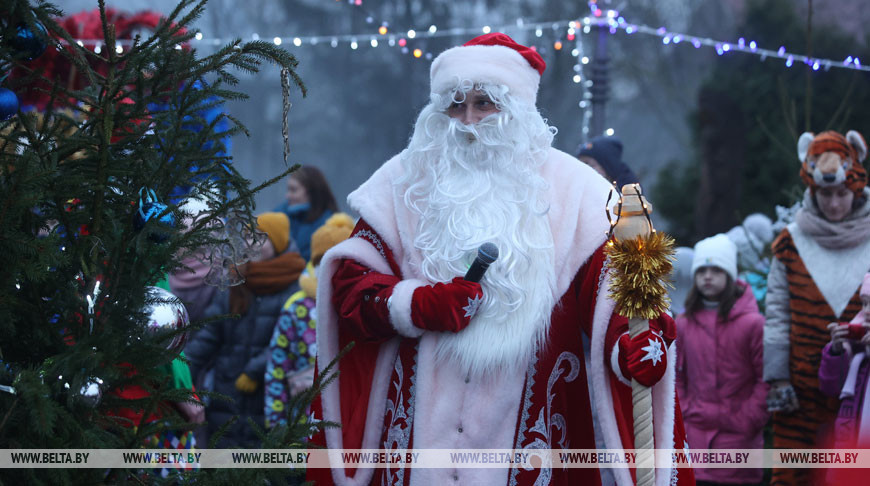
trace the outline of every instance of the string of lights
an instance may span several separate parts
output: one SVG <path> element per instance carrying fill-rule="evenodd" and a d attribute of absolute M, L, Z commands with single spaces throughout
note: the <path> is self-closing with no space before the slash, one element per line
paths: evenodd
<path fill-rule="evenodd" d="M 390 30 L 388 22 L 382 22 L 375 33 L 297 36 L 262 36 L 255 32 L 244 37 L 253 40 L 270 40 L 277 45 L 291 44 L 297 47 L 327 44 L 334 48 L 346 44 L 355 50 L 363 46 L 377 47 L 384 45 L 403 48 L 403 53 L 410 53 L 417 57 L 432 58 L 432 53 L 419 48 L 411 50 L 409 44 L 418 39 L 473 35 L 499 31 L 534 31 L 539 39 L 548 28 L 554 31 L 565 30 L 564 39 L 575 41 L 577 27 L 582 25 L 582 33 L 589 33 L 593 26 L 608 27 L 613 34 L 620 31 L 630 35 L 637 33 L 659 37 L 664 45 L 687 43 L 698 49 L 703 46 L 712 47 L 720 56 L 734 51 L 758 56 L 763 60 L 767 58 L 778 58 L 786 61 L 786 66 L 791 67 L 798 63 L 806 64 L 814 70 L 836 68 L 870 71 L 870 66 L 864 66 L 857 56 L 848 56 L 842 60 L 812 57 L 788 51 L 784 45 L 774 49 L 762 48 L 754 41 L 741 37 L 736 42 L 720 40 L 672 31 L 664 27 L 655 27 L 627 22 L 616 10 L 595 10 L 592 14 L 579 20 L 560 20 L 545 22 L 526 23 L 520 18 L 513 24 L 443 29 L 433 25 L 426 29 Z M 200 45 L 223 45 L 239 37 L 205 37 L 201 32 L 197 32 L 194 39 Z M 77 44 L 99 52 L 104 44 L 103 39 L 76 39 Z M 130 39 L 118 39 L 115 48 L 122 53 L 124 48 L 131 46 L 134 41 Z M 562 50 L 564 37 L 560 34 L 551 47 L 557 51 Z"/>
<path fill-rule="evenodd" d="M 584 141 L 589 136 L 591 118 L 593 113 L 590 104 L 591 104 L 592 94 L 590 90 L 592 84 L 591 80 L 583 80 L 583 66 L 582 62 L 584 59 L 588 63 L 589 57 L 584 54 L 584 49 L 582 40 L 580 36 L 576 36 L 575 41 L 575 47 L 571 53 L 577 60 L 573 67 L 574 73 L 572 80 L 581 87 L 581 99 L 577 106 L 583 111 L 582 128 L 581 128 Z M 612 129 L 609 135 L 613 134 Z"/>
<path fill-rule="evenodd" d="M 759 56 L 762 61 L 768 58 L 777 58 L 785 60 L 785 65 L 790 68 L 796 63 L 802 63 L 810 67 L 815 71 L 821 69 L 840 68 L 864 71 L 870 71 L 870 67 L 862 65 L 859 57 L 850 55 L 841 61 L 830 59 L 812 57 L 787 51 L 785 46 L 781 46 L 776 50 L 759 47 L 753 39 L 748 41 L 742 36 L 735 42 L 724 41 L 677 32 L 669 31 L 664 27 L 654 28 L 646 25 L 629 23 L 621 16 L 609 16 L 601 18 L 589 17 L 583 18 L 584 32 L 588 33 L 592 26 L 596 25 L 609 27 L 611 34 L 621 30 L 629 35 L 638 33 L 660 37 L 663 45 L 686 43 L 690 44 L 696 49 L 704 46 L 713 47 L 719 56 L 732 52 L 739 52 Z"/>
<path fill-rule="evenodd" d="M 577 60 L 573 67 L 572 80 L 581 87 L 581 99 L 577 106 L 583 111 L 582 126 L 582 132 L 585 139 L 588 135 L 592 112 L 590 106 L 592 95 L 590 91 L 591 81 L 583 81 L 583 67 L 580 60 L 585 58 L 588 63 L 588 57 L 584 56 L 584 50 L 581 36 L 576 36 L 576 30 L 579 26 L 579 22 L 567 20 L 526 25 L 523 19 L 517 19 L 515 25 L 498 27 L 493 29 L 486 25 L 479 29 L 453 29 L 439 32 L 438 27 L 433 24 L 423 33 L 423 37 L 439 37 L 484 34 L 494 31 L 499 32 L 534 29 L 537 38 L 543 37 L 545 29 L 551 29 L 554 33 L 553 50 L 560 51 L 563 47 L 560 31 L 567 27 L 565 34 L 566 43 L 574 41 L 575 47 L 570 54 Z M 382 19 L 376 23 L 376 15 L 363 6 L 363 0 L 347 0 L 348 4 L 365 12 L 365 21 L 369 24 L 377 24 L 379 34 L 386 35 L 389 31 L 390 22 Z M 420 49 L 415 49 L 413 53 L 415 57 L 433 58 L 433 54 Z M 405 55 L 409 52 L 406 39 L 399 38 L 399 46 Z M 597 8 L 596 4 L 597 0 L 589 0 L 590 11 L 594 13 Z M 417 37 L 417 30 L 409 30 L 406 35 L 413 39 Z M 613 135 L 613 129 L 607 129 L 609 135 Z M 540 52 L 544 54 L 544 47 Z"/>
<path fill-rule="evenodd" d="M 687 44 L 695 48 L 710 47 L 720 56 L 735 52 L 758 56 L 762 62 L 768 58 L 783 59 L 788 68 L 801 63 L 815 71 L 833 68 L 870 71 L 870 66 L 864 66 L 858 57 L 850 55 L 841 60 L 813 57 L 788 51 L 784 45 L 776 49 L 762 48 L 753 40 L 740 37 L 736 42 L 726 41 L 669 30 L 665 27 L 656 27 L 628 22 L 617 10 L 600 8 L 594 0 L 588 2 L 589 14 L 583 18 L 527 23 L 521 18 L 510 24 L 473 27 L 441 28 L 434 24 L 425 29 L 392 29 L 388 21 L 376 21 L 375 16 L 366 11 L 366 23 L 378 26 L 374 33 L 295 36 L 262 36 L 255 32 L 244 37 L 251 40 L 269 40 L 277 45 L 290 44 L 296 47 L 326 45 L 335 48 L 347 44 L 353 51 L 365 47 L 376 48 L 386 46 L 400 49 L 401 53 L 428 60 L 434 58 L 434 53 L 425 49 L 425 43 L 413 44 L 424 39 L 451 37 L 465 37 L 493 32 L 534 32 L 535 37 L 541 39 L 546 31 L 552 31 L 554 40 L 531 46 L 543 52 L 551 47 L 556 52 L 565 50 L 563 40 L 575 44 L 569 54 L 578 60 L 573 67 L 572 81 L 581 87 L 581 99 L 578 105 L 583 111 L 582 129 L 584 137 L 588 135 L 591 116 L 591 80 L 584 79 L 583 67 L 590 62 L 589 56 L 585 55 L 580 34 L 588 34 L 596 27 L 607 28 L 611 34 L 622 32 L 629 36 L 639 34 L 659 37 L 663 45 Z M 207 37 L 200 31 L 195 34 L 192 44 L 204 46 L 222 46 L 240 37 Z M 76 44 L 100 53 L 104 45 L 103 39 L 77 39 Z M 115 46 L 116 52 L 121 55 L 135 40 L 118 39 Z M 363 0 L 346 0 L 349 5 L 362 8 Z M 612 128 L 604 132 L 612 136 Z"/>
<path fill-rule="evenodd" d="M 547 28 L 555 32 L 556 39 L 553 43 L 553 50 L 560 51 L 563 47 L 560 31 L 567 26 L 565 34 L 566 43 L 573 41 L 576 47 L 570 53 L 577 60 L 573 67 L 572 80 L 581 87 L 581 99 L 577 106 L 583 111 L 582 126 L 582 132 L 585 139 L 588 135 L 592 112 L 590 105 L 592 97 L 590 90 L 592 81 L 583 79 L 583 67 L 580 60 L 585 59 L 588 63 L 588 57 L 584 55 L 584 48 L 581 36 L 576 36 L 576 30 L 579 26 L 579 22 L 564 20 L 555 22 L 546 22 L 528 25 L 529 30 L 534 29 L 537 38 L 541 38 Z M 433 24 L 426 31 L 425 37 L 435 37 L 481 33 L 485 34 L 494 30 L 498 32 L 519 29 L 524 30 L 525 25 L 523 19 L 516 19 L 516 25 L 504 26 L 494 29 L 484 26 L 480 30 L 458 29 L 443 31 L 439 34 L 438 27 Z M 347 3 L 358 9 L 363 10 L 366 16 L 365 21 L 369 24 L 375 24 L 376 15 L 363 6 L 363 0 L 347 0 Z M 390 21 L 382 20 L 377 22 L 379 34 L 384 35 L 389 31 Z M 414 53 L 415 57 L 424 57 L 429 60 L 433 57 L 433 53 L 415 49 Z M 400 46 L 406 55 L 409 51 L 406 41 L 399 39 Z M 590 0 L 588 4 L 592 13 L 597 9 L 596 0 Z M 417 38 L 417 31 L 408 31 L 408 35 L 412 38 Z M 607 129 L 608 135 L 613 135 L 613 129 Z"/>

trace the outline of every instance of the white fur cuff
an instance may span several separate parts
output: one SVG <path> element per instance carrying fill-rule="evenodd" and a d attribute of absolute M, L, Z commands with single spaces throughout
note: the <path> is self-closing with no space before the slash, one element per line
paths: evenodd
<path fill-rule="evenodd" d="M 400 281 L 394 288 L 391 296 L 388 301 L 388 306 L 391 326 L 401 335 L 405 337 L 415 338 L 419 337 L 423 334 L 424 330 L 417 327 L 413 324 L 411 313 L 411 304 L 414 291 L 418 288 L 429 284 L 421 280 L 410 279 Z"/>
<path fill-rule="evenodd" d="M 614 343 L 611 353 L 610 358 L 610 362 L 611 368 L 614 374 L 615 374 L 619 381 L 628 386 L 632 386 L 630 382 L 622 373 L 619 364 L 619 339 L 621 339 L 622 335 L 626 335 L 630 333 L 624 332 Z"/>

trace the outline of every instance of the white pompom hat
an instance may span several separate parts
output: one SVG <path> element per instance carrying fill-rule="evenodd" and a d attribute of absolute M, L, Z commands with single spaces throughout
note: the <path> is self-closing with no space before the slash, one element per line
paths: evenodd
<path fill-rule="evenodd" d="M 430 69 L 430 91 L 434 94 L 443 94 L 454 89 L 463 81 L 507 86 L 510 94 L 522 101 L 534 105 L 541 77 L 546 67 L 544 60 L 534 49 L 519 44 L 504 33 L 492 33 L 477 37 L 463 45 L 449 49 L 441 53 L 433 62 Z"/>
<path fill-rule="evenodd" d="M 701 240 L 695 245 L 692 266 L 692 275 L 694 276 L 698 269 L 705 266 L 714 266 L 720 268 L 726 272 L 735 282 L 737 278 L 737 246 L 726 235 L 721 233 L 714 236 Z"/>

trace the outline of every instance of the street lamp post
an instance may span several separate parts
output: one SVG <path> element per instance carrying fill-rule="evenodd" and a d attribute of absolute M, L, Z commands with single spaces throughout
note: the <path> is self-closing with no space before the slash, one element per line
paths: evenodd
<path fill-rule="evenodd" d="M 609 33 L 609 26 L 600 24 L 594 27 L 597 35 L 594 56 L 591 63 L 591 74 L 590 79 L 592 83 L 590 88 L 592 107 L 592 113 L 589 133 L 585 135 L 587 140 L 603 134 L 605 129 L 606 117 L 606 105 L 609 94 L 609 67 L 610 59 L 608 53 L 607 44 Z"/>

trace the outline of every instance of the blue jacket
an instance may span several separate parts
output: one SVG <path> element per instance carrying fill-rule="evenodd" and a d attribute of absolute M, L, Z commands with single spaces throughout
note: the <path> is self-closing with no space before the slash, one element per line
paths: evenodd
<path fill-rule="evenodd" d="M 311 223 L 307 221 L 310 205 L 306 203 L 305 204 L 289 205 L 286 201 L 274 209 L 277 212 L 284 212 L 288 217 L 290 221 L 290 234 L 292 239 L 298 245 L 300 255 L 307 261 L 311 261 L 311 237 L 316 230 L 325 224 L 326 220 L 334 214 L 332 210 L 326 209 L 321 216 Z"/>

